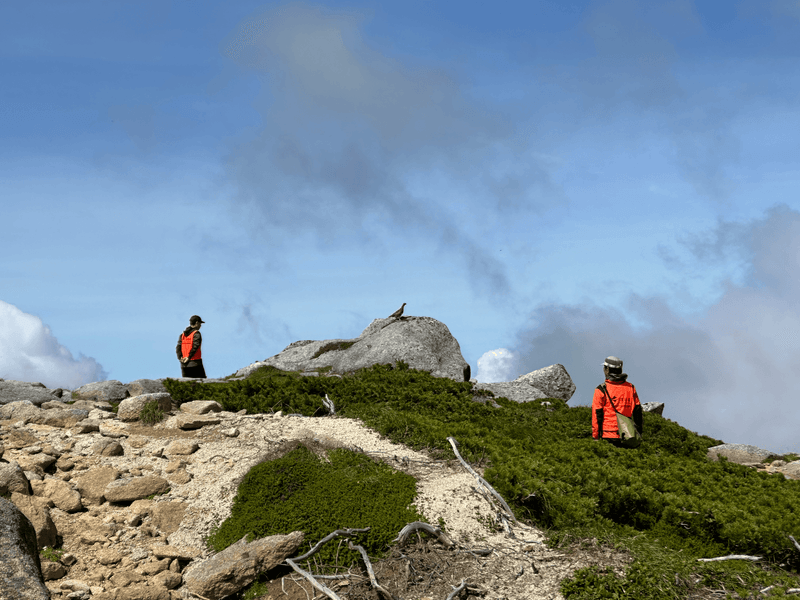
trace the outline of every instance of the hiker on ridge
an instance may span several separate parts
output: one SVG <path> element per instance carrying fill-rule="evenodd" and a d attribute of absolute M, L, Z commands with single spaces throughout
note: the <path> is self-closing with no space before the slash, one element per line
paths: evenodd
<path fill-rule="evenodd" d="M 634 445 L 624 446 L 620 438 L 617 412 L 626 417 L 632 417 L 636 429 L 641 437 L 643 424 L 642 409 L 635 387 L 627 381 L 627 374 L 622 373 L 623 360 L 610 355 L 603 363 L 605 382 L 595 389 L 592 404 L 592 436 L 596 439 L 603 439 L 618 447 L 635 447 Z"/>
<path fill-rule="evenodd" d="M 181 363 L 182 377 L 199 378 L 206 378 L 201 356 L 201 350 L 202 338 L 199 330 L 203 322 L 199 316 L 193 315 L 190 319 L 190 326 L 185 329 L 180 335 L 176 349 L 177 355 Z"/>

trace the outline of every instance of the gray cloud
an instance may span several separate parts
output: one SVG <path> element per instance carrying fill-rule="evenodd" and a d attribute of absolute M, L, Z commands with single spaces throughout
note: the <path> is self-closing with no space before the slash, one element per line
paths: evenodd
<path fill-rule="evenodd" d="M 503 146 L 513 138 L 514 126 L 496 110 L 466 97 L 456 76 L 436 66 L 419 65 L 389 57 L 366 43 L 360 33 L 363 16 L 293 3 L 247 19 L 221 44 L 221 51 L 243 69 L 256 72 L 264 84 L 264 93 L 254 104 L 263 117 L 263 128 L 236 146 L 229 156 L 228 171 L 239 190 L 236 210 L 243 211 L 253 234 L 264 236 L 265 227 L 275 239 L 310 233 L 326 244 L 369 244 L 373 252 L 384 248 L 380 238 L 387 232 L 408 244 L 437 239 L 449 255 L 463 261 L 477 293 L 505 300 L 511 287 L 504 264 L 488 255 L 482 243 L 461 222 L 487 199 L 509 212 L 542 211 L 552 204 L 549 194 L 564 200 L 549 174 L 549 164 L 517 158 L 517 165 L 508 166 Z M 410 173 L 467 186 L 464 181 L 474 181 L 473 193 L 454 210 L 452 198 L 440 199 L 433 193 L 415 193 Z M 526 188 L 528 176 L 534 179 L 532 191 Z"/>
<path fill-rule="evenodd" d="M 520 332 L 511 350 L 519 356 L 518 372 L 523 373 L 555 363 L 564 364 L 578 387 L 571 404 L 590 404 L 593 388 L 602 381 L 601 363 L 607 355 L 620 356 L 643 401 L 666 402 L 665 415 L 695 431 L 718 437 L 728 442 L 751 443 L 779 452 L 800 449 L 796 436 L 800 412 L 795 406 L 800 390 L 800 350 L 796 342 L 800 337 L 800 311 L 796 301 L 800 286 L 800 212 L 779 205 L 769 210 L 764 218 L 743 224 L 723 221 L 704 238 L 696 237 L 683 242 L 698 262 L 738 256 L 747 262 L 742 283 L 725 282 L 723 295 L 699 318 L 689 322 L 670 309 L 666 298 L 631 295 L 623 312 L 590 305 L 542 305 L 531 316 L 534 327 Z M 647 324 L 637 329 L 630 324 L 633 319 Z"/>
<path fill-rule="evenodd" d="M 80 354 L 76 360 L 70 351 L 59 343 L 48 327 L 38 317 L 24 312 L 13 305 L 0 300 L 0 378 L 42 383 L 49 388 L 57 388 L 74 389 L 86 383 L 106 380 L 108 375 L 96 360 Z"/>

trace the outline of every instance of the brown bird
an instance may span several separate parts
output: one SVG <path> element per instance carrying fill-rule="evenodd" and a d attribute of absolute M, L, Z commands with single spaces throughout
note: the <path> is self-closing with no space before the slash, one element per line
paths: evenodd
<path fill-rule="evenodd" d="M 406 303 L 403 303 L 403 304 L 398 310 L 391 314 L 388 318 L 398 318 L 402 316 Z"/>

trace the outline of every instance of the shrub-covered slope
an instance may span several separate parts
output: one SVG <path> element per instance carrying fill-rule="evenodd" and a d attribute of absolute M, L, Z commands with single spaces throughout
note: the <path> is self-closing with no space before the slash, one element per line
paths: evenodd
<path fill-rule="evenodd" d="M 491 393 L 474 391 L 470 383 L 434 377 L 401 364 L 396 368 L 378 365 L 343 378 L 307 377 L 263 367 L 244 380 L 215 384 L 202 384 L 165 380 L 165 385 L 177 402 L 212 398 L 231 411 L 300 413 L 308 416 L 328 414 L 321 401 L 326 392 L 335 403 L 337 415 L 356 418 L 394 441 L 417 449 L 426 448 L 440 456 L 453 456 L 446 437 L 455 437 L 466 460 L 486 466 L 485 476 L 521 518 L 550 530 L 550 542 L 594 538 L 628 547 L 637 559 L 630 567 L 627 580 L 618 580 L 608 573 L 579 572 L 563 591 L 570 597 L 614 597 L 614 586 L 641 586 L 640 597 L 681 597 L 681 573 L 734 572 L 741 567 L 731 565 L 697 566 L 696 558 L 735 553 L 763 556 L 765 564 L 782 565 L 784 573 L 794 572 L 800 555 L 787 536 L 800 536 L 800 481 L 787 480 L 781 475 L 770 475 L 726 461 L 712 462 L 706 458 L 707 448 L 723 442 L 694 433 L 652 412 L 644 415 L 645 443 L 637 450 L 625 450 L 591 439 L 589 407 L 569 407 L 559 398 L 519 404 L 498 397 L 499 409 L 477 399 Z M 599 579 L 606 582 L 610 596 L 584 595 Z"/>

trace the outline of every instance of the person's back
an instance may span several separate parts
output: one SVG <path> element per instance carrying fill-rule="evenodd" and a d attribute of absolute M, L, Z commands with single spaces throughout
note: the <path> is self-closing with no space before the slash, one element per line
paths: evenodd
<path fill-rule="evenodd" d="M 626 417 L 632 418 L 638 433 L 642 434 L 642 409 L 635 387 L 627 381 L 627 374 L 622 373 L 622 361 L 616 357 L 610 356 L 603 362 L 605 382 L 594 391 L 592 406 L 592 436 L 596 439 L 603 439 L 615 445 L 620 445 L 620 437 L 617 416 L 617 412 Z"/>

